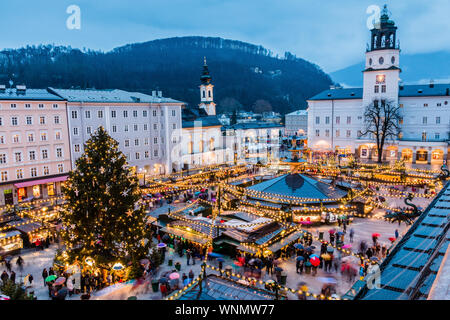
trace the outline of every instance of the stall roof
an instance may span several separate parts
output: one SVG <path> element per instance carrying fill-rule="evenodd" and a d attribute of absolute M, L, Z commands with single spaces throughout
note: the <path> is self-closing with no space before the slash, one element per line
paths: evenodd
<path fill-rule="evenodd" d="M 5 239 L 6 239 L 20 235 L 20 232 L 16 230 L 12 231 L 8 231 L 3 233 L 0 232 L 0 240 Z"/>
<path fill-rule="evenodd" d="M 175 228 L 172 228 L 167 226 L 163 228 L 162 227 L 161 231 L 166 233 L 185 238 L 188 240 L 201 244 L 205 244 L 208 242 L 208 238 L 204 237 Z"/>

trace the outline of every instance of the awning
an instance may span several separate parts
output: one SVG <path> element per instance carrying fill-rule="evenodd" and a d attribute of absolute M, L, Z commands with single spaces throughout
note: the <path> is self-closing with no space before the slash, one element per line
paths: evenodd
<path fill-rule="evenodd" d="M 13 185 L 17 188 L 29 187 L 30 186 L 45 184 L 55 182 L 59 182 L 67 180 L 68 176 L 69 175 L 65 175 L 65 176 L 56 177 L 52 178 L 36 180 L 18 183 Z"/>

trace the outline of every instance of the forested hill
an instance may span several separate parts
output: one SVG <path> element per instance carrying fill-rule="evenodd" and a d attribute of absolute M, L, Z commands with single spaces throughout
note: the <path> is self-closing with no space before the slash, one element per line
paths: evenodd
<path fill-rule="evenodd" d="M 328 88 L 332 81 L 319 67 L 287 52 L 282 58 L 262 47 L 238 41 L 206 37 L 177 37 L 127 45 L 105 52 L 74 49 L 69 47 L 45 45 L 0 51 L 0 84 L 7 84 L 11 77 L 15 84 L 24 84 L 31 88 L 44 88 L 50 86 L 61 88 L 75 87 L 104 89 L 112 88 L 149 93 L 153 90 L 163 90 L 163 95 L 193 104 L 199 104 L 199 87 L 204 55 L 206 57 L 215 88 L 215 101 L 218 105 L 218 111 L 226 111 L 236 107 L 245 110 L 263 111 L 271 107 L 275 111 L 285 113 L 301 108 L 306 108 L 306 99 Z"/>

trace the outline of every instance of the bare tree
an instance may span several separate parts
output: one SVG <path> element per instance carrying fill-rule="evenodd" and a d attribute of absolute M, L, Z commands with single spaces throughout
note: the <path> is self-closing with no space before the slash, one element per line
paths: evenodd
<path fill-rule="evenodd" d="M 376 145 L 378 153 L 378 163 L 382 163 L 382 154 L 384 145 L 386 141 L 396 139 L 401 131 L 399 124 L 401 118 L 399 105 L 392 101 L 380 100 L 374 100 L 370 105 L 366 106 L 364 114 L 364 131 L 362 132 L 362 136 L 370 135 L 374 137 L 376 141 Z"/>

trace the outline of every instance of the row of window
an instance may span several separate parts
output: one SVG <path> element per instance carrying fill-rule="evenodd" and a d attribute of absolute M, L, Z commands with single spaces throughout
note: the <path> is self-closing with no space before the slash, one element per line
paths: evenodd
<path fill-rule="evenodd" d="M 77 119 L 78 117 L 78 111 L 74 109 L 71 113 L 72 120 L 73 119 Z M 85 110 L 85 118 L 90 120 L 91 116 L 91 110 Z M 98 110 L 97 113 L 97 118 L 103 118 L 104 114 L 103 110 Z M 115 110 L 111 110 L 111 118 L 116 118 L 117 116 L 117 111 Z M 127 118 L 129 114 L 128 110 L 123 110 L 122 113 L 124 118 Z M 138 110 L 134 110 L 132 112 L 132 116 L 135 118 L 139 117 L 138 116 Z M 148 111 L 146 110 L 142 110 L 142 114 L 143 118 L 148 116 Z M 175 117 L 176 115 L 176 110 L 171 110 L 171 115 Z M 155 118 L 157 115 L 157 110 L 153 110 L 152 113 Z M 160 110 L 160 115 L 163 116 L 164 114 L 163 110 Z"/>
<path fill-rule="evenodd" d="M 352 136 L 352 131 L 350 130 L 346 130 L 345 135 L 346 138 L 351 138 Z M 427 139 L 427 132 L 424 131 L 422 134 L 422 141 L 426 141 Z M 434 139 L 436 140 L 440 140 L 441 138 L 440 133 L 435 133 L 434 135 Z M 335 133 L 335 137 L 338 138 L 342 135 L 341 134 L 340 130 L 336 130 Z M 325 137 L 330 137 L 330 130 L 326 128 L 325 133 Z M 320 137 L 320 130 L 317 129 L 315 132 L 316 137 Z M 359 130 L 357 132 L 357 136 L 358 138 L 362 136 L 362 132 L 363 131 Z M 403 137 L 403 133 L 400 133 L 398 137 L 400 139 L 404 138 Z M 371 135 L 367 137 L 371 139 L 373 139 L 372 135 Z"/>
<path fill-rule="evenodd" d="M 352 118 L 351 116 L 347 116 L 346 120 L 346 124 L 351 124 L 352 122 Z M 341 118 L 340 116 L 336 116 L 335 118 L 336 124 L 340 124 L 341 122 Z M 325 124 L 330 124 L 330 118 L 331 117 L 327 116 L 325 118 Z M 320 117 L 318 116 L 316 116 L 315 121 L 316 124 L 320 124 Z M 358 120 L 362 120 L 362 116 L 357 116 Z"/>
<path fill-rule="evenodd" d="M 18 152 L 14 152 L 14 159 L 16 163 L 20 163 L 24 161 L 23 153 L 20 151 L 16 151 Z M 36 161 L 37 159 L 37 153 L 35 150 L 32 150 L 28 151 L 28 160 L 31 161 Z M 45 160 L 49 159 L 49 150 L 47 149 L 42 149 L 41 152 L 41 160 Z M 0 164 L 6 164 L 8 163 L 7 154 L 5 153 L 0 153 Z M 63 158 L 63 149 L 61 148 L 56 148 L 56 158 Z"/>
<path fill-rule="evenodd" d="M 11 139 L 12 143 L 16 144 L 21 143 L 22 143 L 21 135 L 18 133 L 14 134 L 12 134 Z M 27 134 L 26 132 L 27 142 L 31 143 L 36 142 L 35 133 L 33 132 L 28 132 Z M 41 131 L 39 135 L 40 141 L 44 142 L 49 140 L 48 139 L 48 133 L 45 131 Z M 55 132 L 54 140 L 58 141 L 62 140 L 62 135 L 61 131 L 55 131 L 54 134 Z M 5 144 L 7 139 L 5 135 L 0 134 L 0 144 Z"/>
<path fill-rule="evenodd" d="M 10 117 L 10 124 L 13 126 L 19 126 L 20 124 L 19 117 L 17 116 L 14 116 Z M 32 125 L 34 124 L 34 120 L 33 116 L 26 116 L 25 118 L 25 122 L 24 124 L 28 125 Z M 46 116 L 39 116 L 39 125 L 43 125 L 47 124 Z M 60 116 L 56 115 L 54 116 L 53 117 L 53 123 L 56 124 L 61 124 L 61 121 Z M 0 117 L 0 126 L 4 126 L 4 121 L 2 117 Z"/>
<path fill-rule="evenodd" d="M 117 125 L 111 125 L 112 133 L 117 133 L 118 131 Z M 87 126 L 86 129 L 86 133 L 91 135 L 93 131 L 91 126 Z M 74 126 L 73 131 L 73 135 L 79 135 L 79 128 Z M 135 132 L 139 131 L 139 125 L 134 123 L 133 128 Z M 143 131 L 148 131 L 148 124 L 143 124 Z M 124 132 L 129 132 L 129 125 L 125 125 L 124 128 Z M 154 130 L 158 130 L 158 124 L 154 123 L 156 124 L 153 124 L 153 128 Z M 175 130 L 177 129 L 177 126 L 174 122 L 172 125 L 172 129 Z M 161 129 L 163 129 L 163 125 L 161 123 Z"/>
<path fill-rule="evenodd" d="M 16 169 L 16 179 L 22 179 L 26 178 L 24 174 L 24 169 L 18 168 L 20 169 Z M 8 171 L 1 171 L 0 176 L 1 178 L 1 182 L 5 182 L 8 181 Z M 51 174 L 50 168 L 47 166 L 43 166 L 42 169 L 42 175 L 46 176 Z M 38 169 L 35 167 L 31 168 L 30 169 L 30 177 L 37 177 L 38 175 Z M 58 164 L 57 167 L 57 173 L 64 173 L 64 165 L 62 164 Z"/>
<path fill-rule="evenodd" d="M 24 104 L 25 109 L 32 109 L 33 105 L 29 103 L 25 103 L 27 104 Z M 15 103 L 11 103 L 10 106 L 11 109 L 17 109 L 17 104 Z M 38 104 L 38 108 L 40 109 L 44 109 L 45 107 L 45 105 L 43 104 Z M 54 104 L 52 105 L 53 109 L 58 109 L 59 107 L 59 105 L 58 104 Z M 0 103 L 0 109 L 2 109 L 2 105 Z"/>

